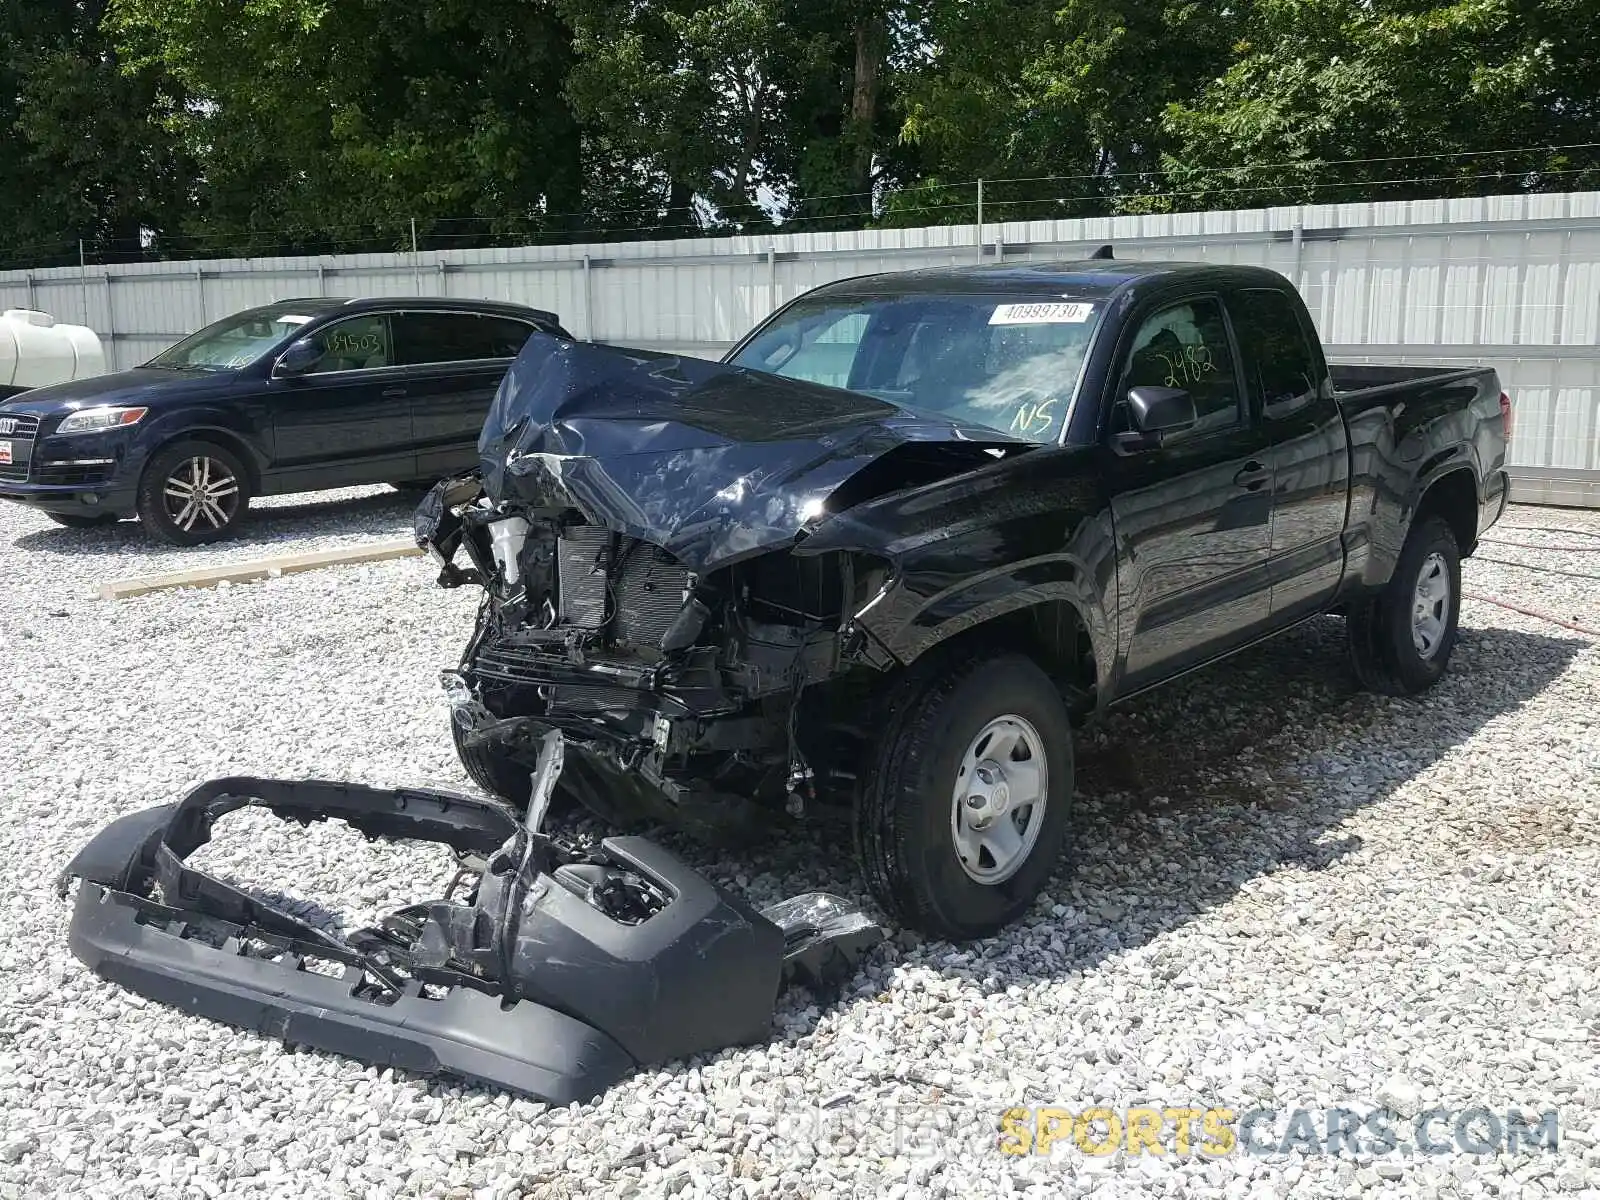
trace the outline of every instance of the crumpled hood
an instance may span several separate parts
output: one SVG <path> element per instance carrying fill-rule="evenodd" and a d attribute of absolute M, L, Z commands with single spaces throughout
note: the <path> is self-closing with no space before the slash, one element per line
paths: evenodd
<path fill-rule="evenodd" d="M 504 378 L 479 440 L 483 485 L 490 498 L 541 508 L 574 506 L 591 521 L 660 545 L 691 568 L 703 571 L 786 544 L 824 514 L 826 501 L 843 483 L 894 449 L 912 443 L 963 443 L 976 450 L 1030 445 L 993 429 L 908 410 L 870 396 L 705 360 L 568 341 L 534 333 Z"/>

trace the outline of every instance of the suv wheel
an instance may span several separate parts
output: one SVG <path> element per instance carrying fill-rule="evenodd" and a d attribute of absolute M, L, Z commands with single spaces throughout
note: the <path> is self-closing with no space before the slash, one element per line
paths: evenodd
<path fill-rule="evenodd" d="M 234 534 L 249 505 L 249 482 L 242 464 L 233 453 L 214 443 L 188 439 L 163 448 L 149 461 L 138 490 L 138 517 L 144 529 L 154 537 L 174 545 L 193 546 L 217 541 Z"/>
<path fill-rule="evenodd" d="M 1445 673 L 1457 636 L 1461 592 L 1459 548 L 1448 524 L 1437 516 L 1416 522 L 1406 540 L 1389 583 L 1377 596 L 1352 604 L 1347 617 L 1351 664 L 1362 685 L 1371 691 L 1394 696 L 1414 695 L 1434 685 Z"/>
<path fill-rule="evenodd" d="M 931 935 L 959 942 L 992 934 L 1022 915 L 1048 880 L 1068 839 L 1073 781 L 1072 734 L 1067 709 L 1056 686 L 1041 668 L 1021 655 L 941 657 L 917 672 L 911 695 L 898 701 L 855 809 L 856 850 L 869 889 L 893 919 Z"/>

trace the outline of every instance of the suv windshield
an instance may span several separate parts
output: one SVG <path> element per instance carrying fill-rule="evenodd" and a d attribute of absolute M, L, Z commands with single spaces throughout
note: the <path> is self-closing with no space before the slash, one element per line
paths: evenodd
<path fill-rule="evenodd" d="M 248 366 L 290 340 L 316 313 L 317 305 L 287 303 L 249 310 L 213 323 L 166 350 L 145 364 L 150 367 L 177 369 L 227 370 Z"/>
<path fill-rule="evenodd" d="M 799 301 L 778 315 L 729 360 L 732 364 L 872 395 L 907 408 L 982 425 L 1037 443 L 1057 440 L 1099 316 L 1097 304 L 1057 296 L 1023 299 L 1002 296 L 930 295 L 871 297 L 834 296 Z"/>

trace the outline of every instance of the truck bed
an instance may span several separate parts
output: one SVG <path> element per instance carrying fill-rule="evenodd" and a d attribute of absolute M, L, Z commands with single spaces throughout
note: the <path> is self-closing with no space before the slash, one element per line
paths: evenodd
<path fill-rule="evenodd" d="M 1460 367 L 1433 365 L 1407 365 L 1336 363 L 1329 362 L 1329 372 L 1337 393 L 1342 394 L 1423 381 L 1444 382 L 1457 377 L 1463 377 L 1483 369 L 1478 367 Z"/>

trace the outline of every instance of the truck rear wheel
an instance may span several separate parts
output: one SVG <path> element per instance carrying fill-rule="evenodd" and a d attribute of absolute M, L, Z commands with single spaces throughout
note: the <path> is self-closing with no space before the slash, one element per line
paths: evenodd
<path fill-rule="evenodd" d="M 1051 876 L 1068 838 L 1073 781 L 1072 735 L 1067 709 L 1051 679 L 1032 661 L 1020 655 L 988 656 L 942 656 L 916 672 L 910 695 L 898 700 L 858 800 L 854 820 L 857 857 L 873 897 L 898 923 L 957 942 L 989 936 L 1022 915 Z"/>
<path fill-rule="evenodd" d="M 1429 517 L 1413 524 L 1388 585 L 1374 597 L 1350 604 L 1347 620 L 1351 664 L 1361 684 L 1370 691 L 1393 696 L 1415 695 L 1433 686 L 1445 673 L 1457 636 L 1461 591 L 1459 549 L 1450 526 L 1440 517 Z"/>

